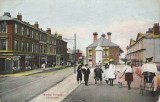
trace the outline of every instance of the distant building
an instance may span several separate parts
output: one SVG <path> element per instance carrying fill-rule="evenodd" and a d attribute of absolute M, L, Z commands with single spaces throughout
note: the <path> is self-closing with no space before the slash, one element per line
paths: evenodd
<path fill-rule="evenodd" d="M 110 59 L 114 59 L 114 63 L 117 64 L 119 63 L 119 57 L 120 53 L 122 53 L 123 52 L 119 46 L 119 45 L 116 44 L 111 41 L 111 33 L 109 32 L 107 33 L 108 37 L 108 39 L 106 39 L 106 35 L 104 34 L 103 33 L 99 39 L 97 39 L 98 33 L 96 32 L 94 33 L 93 34 L 93 43 L 91 44 L 87 47 L 86 48 L 86 63 L 87 63 L 91 66 L 95 66 L 95 65 L 99 59 L 100 60 L 101 60 L 102 63 L 110 61 L 108 60 Z M 98 54 L 100 55 L 95 55 Z M 101 59 L 100 57 L 101 55 Z"/>
<path fill-rule="evenodd" d="M 148 57 L 153 56 L 154 58 L 153 57 L 153 62 L 157 62 L 160 63 L 160 28 L 159 23 L 155 23 L 153 27 L 154 28 L 149 28 L 147 32 L 143 34 L 144 33 L 138 33 L 137 36 L 136 40 L 131 39 L 130 42 L 129 46 L 126 47 L 127 51 L 126 58 L 133 61 L 134 65 L 138 66 L 145 62 L 146 61 L 146 57 Z"/>
<path fill-rule="evenodd" d="M 16 18 L 11 18 L 11 16 L 9 12 L 5 12 L 3 16 L 0 16 L 0 72 L 8 72 L 19 71 L 23 71 L 31 69 L 40 68 L 42 63 L 46 63 L 48 67 L 49 66 L 52 66 L 56 61 L 58 59 L 56 53 L 60 54 L 60 58 L 64 58 L 65 60 L 65 55 L 67 52 L 67 43 L 60 38 L 52 34 L 51 33 L 51 29 L 49 28 L 45 31 L 40 28 L 38 22 L 37 22 L 33 25 L 29 24 L 28 22 L 22 21 L 22 15 L 19 13 Z M 63 51 L 64 52 L 59 52 L 59 51 Z"/>
<path fill-rule="evenodd" d="M 82 51 L 81 52 L 78 48 L 76 51 L 76 56 L 75 55 L 75 50 L 71 50 L 69 47 L 67 52 L 68 58 L 68 62 L 71 63 L 72 61 L 72 64 L 75 60 L 76 57 L 76 61 L 77 62 L 78 62 L 84 59 L 84 57 Z"/>

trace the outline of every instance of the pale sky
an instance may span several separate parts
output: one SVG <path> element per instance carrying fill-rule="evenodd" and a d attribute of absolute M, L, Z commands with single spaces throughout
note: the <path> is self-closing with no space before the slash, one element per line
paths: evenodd
<path fill-rule="evenodd" d="M 44 30 L 51 27 L 52 33 L 56 32 L 63 35 L 61 37 L 70 39 L 74 38 L 75 32 L 77 36 L 77 48 L 85 52 L 85 48 L 93 42 L 93 32 L 98 32 L 98 37 L 100 37 L 103 31 L 104 35 L 108 32 L 112 32 L 111 38 L 112 42 L 118 44 L 125 52 L 122 56 L 123 58 L 126 53 L 126 46 L 130 44 L 129 43 L 131 38 L 136 39 L 138 32 L 144 33 L 149 29 L 147 28 L 153 27 L 153 23 L 160 23 L 160 0 L 0 0 L 0 13 L 1 17 L 5 12 L 10 12 L 12 17 L 16 17 L 19 11 L 21 12 L 23 21 L 30 22 L 30 24 L 34 24 L 37 20 L 40 27 Z M 68 41 L 68 47 L 73 48 L 73 45 Z"/>

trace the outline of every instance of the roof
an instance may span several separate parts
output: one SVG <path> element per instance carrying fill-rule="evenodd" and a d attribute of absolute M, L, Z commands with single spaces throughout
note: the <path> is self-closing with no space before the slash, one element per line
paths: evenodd
<path fill-rule="evenodd" d="M 0 20 L 13 20 L 13 18 L 6 16 L 0 16 Z"/>
<path fill-rule="evenodd" d="M 99 46 L 106 47 L 118 47 L 120 46 L 110 41 L 104 37 L 103 38 L 102 36 L 93 43 L 88 46 L 88 48 L 94 48 L 98 46 L 99 43 L 101 45 Z"/>

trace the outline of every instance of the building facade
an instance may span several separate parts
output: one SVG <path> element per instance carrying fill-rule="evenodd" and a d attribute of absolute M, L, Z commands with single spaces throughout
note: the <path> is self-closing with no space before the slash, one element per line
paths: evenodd
<path fill-rule="evenodd" d="M 98 33 L 96 32 L 94 33 L 93 34 L 93 43 L 91 44 L 87 47 L 86 48 L 86 63 L 87 63 L 91 66 L 95 66 L 96 62 L 96 50 L 97 46 L 102 48 L 102 61 L 101 61 L 102 63 L 107 62 L 111 59 L 114 59 L 114 63 L 117 64 L 119 63 L 119 59 L 120 53 L 122 53 L 123 52 L 119 46 L 111 41 L 111 33 L 109 32 L 107 33 L 108 37 L 108 39 L 106 39 L 106 35 L 104 34 L 103 33 L 99 39 L 97 39 Z"/>
<path fill-rule="evenodd" d="M 130 42 L 129 46 L 127 46 L 127 50 L 126 59 L 131 60 L 132 60 L 134 65 L 137 66 L 141 66 L 144 62 L 145 64 L 146 58 L 147 57 L 153 56 L 153 62 L 160 63 L 160 56 L 159 58 L 160 54 L 160 28 L 159 23 L 155 23 L 153 27 L 148 29 L 148 30 L 145 34 L 141 33 L 138 33 L 137 36 L 136 40 L 131 39 Z"/>
<path fill-rule="evenodd" d="M 57 44 L 57 38 L 55 35 L 51 34 L 51 29 L 49 28 L 45 31 L 40 28 L 38 22 L 37 22 L 33 25 L 29 24 L 28 22 L 22 21 L 22 15 L 19 13 L 17 16 L 17 18 L 12 18 L 10 14 L 11 13 L 5 12 L 3 16 L 0 16 L 0 72 L 6 72 L 23 71 L 31 69 L 40 68 L 42 63 L 46 63 L 48 67 L 52 66 L 55 61 L 56 63 L 56 54 L 57 50 L 59 47 Z M 66 44 L 66 43 L 64 40 L 62 45 L 67 45 Z M 65 46 L 62 48 L 67 47 Z"/>

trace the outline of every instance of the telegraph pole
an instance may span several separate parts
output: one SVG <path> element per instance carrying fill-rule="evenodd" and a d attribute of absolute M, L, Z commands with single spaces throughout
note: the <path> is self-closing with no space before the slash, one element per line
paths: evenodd
<path fill-rule="evenodd" d="M 75 46 L 74 57 L 74 73 L 76 73 L 76 32 L 74 35 L 74 39 L 75 43 L 74 41 Z"/>

